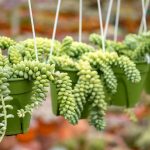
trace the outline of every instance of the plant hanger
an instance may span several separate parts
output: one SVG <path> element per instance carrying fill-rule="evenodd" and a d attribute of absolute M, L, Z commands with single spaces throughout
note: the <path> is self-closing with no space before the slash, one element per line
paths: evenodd
<path fill-rule="evenodd" d="M 52 35 L 52 44 L 50 48 L 49 55 L 49 59 L 48 57 L 47 63 L 51 63 L 50 62 L 52 55 L 54 47 L 54 43 L 56 34 L 57 27 L 59 14 L 61 2 L 61 0 L 58 0 L 56 14 L 54 24 Z M 32 32 L 34 41 L 34 48 L 37 62 L 38 60 L 38 52 L 37 47 L 36 36 L 34 23 L 32 9 L 31 0 L 28 0 L 29 11 L 30 15 L 31 24 L 32 28 Z"/>
<path fill-rule="evenodd" d="M 142 18 L 139 30 L 139 34 L 142 34 L 144 31 L 146 34 L 147 30 L 147 24 L 146 17 L 149 5 L 150 1 L 150 0 L 147 0 L 144 4 L 144 0 L 141 0 L 142 8 Z M 147 53 L 146 56 L 146 57 L 149 64 L 150 64 L 150 57 Z"/>
<path fill-rule="evenodd" d="M 143 32 L 143 31 L 146 32 L 147 30 L 146 16 L 148 9 L 150 1 L 150 0 L 147 0 L 144 5 L 144 0 L 141 0 L 142 6 L 142 17 L 139 30 L 139 34 Z"/>
<path fill-rule="evenodd" d="M 78 37 L 79 42 L 82 42 L 82 19 L 83 5 L 83 1 L 81 0 L 79 0 L 79 39 Z"/>
<path fill-rule="evenodd" d="M 117 9 L 116 13 L 115 26 L 114 37 L 114 41 L 117 42 L 118 32 L 119 19 L 120 11 L 121 0 L 117 0 L 117 8 L 115 9 Z"/>
<path fill-rule="evenodd" d="M 58 2 L 57 7 L 55 20 L 54 25 L 52 37 L 52 45 L 50 49 L 50 53 L 48 61 L 49 64 L 52 56 L 54 45 L 55 38 L 57 27 L 59 14 L 61 2 L 61 0 L 58 0 Z M 83 4 L 82 0 L 79 0 L 79 37 L 78 38 L 79 42 L 82 42 L 82 16 L 83 8 Z"/>
<path fill-rule="evenodd" d="M 34 47 L 36 59 L 37 62 L 38 60 L 38 53 L 37 46 L 36 37 L 34 23 L 32 9 L 31 0 L 28 0 L 28 4 L 30 17 L 31 23 L 32 31 L 34 42 Z"/>
<path fill-rule="evenodd" d="M 97 0 L 98 9 L 99 19 L 100 29 L 100 33 L 102 37 L 102 49 L 104 53 L 105 51 L 105 41 L 104 36 L 103 23 L 102 15 L 101 6 L 101 1 L 99 0 Z"/>
<path fill-rule="evenodd" d="M 61 2 L 61 0 L 58 0 L 58 2 L 57 7 L 55 20 L 54 25 L 52 36 L 52 45 L 50 49 L 50 52 L 48 62 L 49 63 L 51 59 L 53 51 L 54 46 L 54 42 L 56 34 L 56 32 L 58 21 L 59 14 Z"/>
<path fill-rule="evenodd" d="M 97 0 L 98 8 L 99 17 L 100 27 L 100 31 L 102 38 L 102 49 L 104 53 L 105 51 L 105 42 L 107 37 L 108 29 L 109 22 L 110 18 L 111 11 L 113 3 L 113 0 L 110 0 L 109 3 L 107 14 L 106 19 L 105 27 L 103 30 L 103 23 L 102 14 L 100 0 Z"/>

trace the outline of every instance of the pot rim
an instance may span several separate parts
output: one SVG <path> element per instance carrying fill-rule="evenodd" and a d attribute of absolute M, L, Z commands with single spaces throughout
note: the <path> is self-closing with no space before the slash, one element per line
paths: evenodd
<path fill-rule="evenodd" d="M 7 81 L 13 81 L 11 82 L 18 81 L 26 80 L 28 79 L 20 78 L 11 78 Z"/>

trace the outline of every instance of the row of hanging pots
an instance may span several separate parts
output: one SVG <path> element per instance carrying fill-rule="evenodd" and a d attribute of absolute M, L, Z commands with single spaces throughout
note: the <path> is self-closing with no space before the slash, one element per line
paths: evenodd
<path fill-rule="evenodd" d="M 44 63 L 49 54 L 50 44 L 50 40 L 48 39 L 37 38 L 37 44 L 39 61 L 35 61 L 34 44 L 33 39 L 29 39 L 19 43 L 17 43 L 7 38 L 2 37 L 0 40 L 0 48 L 6 50 L 8 49 L 8 59 L 1 54 L 0 58 L 1 64 L 0 76 L 1 78 L 0 87 L 2 90 L 1 96 L 2 102 L 2 114 L 0 119 L 2 123 L 0 131 L 1 135 L 12 135 L 26 132 L 29 126 L 31 116 L 33 109 L 39 106 L 46 97 L 47 92 L 45 89 L 50 83 L 51 91 L 52 107 L 54 114 L 63 116 L 72 124 L 76 124 L 78 120 L 88 118 L 91 124 L 101 131 L 105 125 L 104 118 L 107 105 L 113 105 L 127 107 L 133 107 L 139 99 L 141 93 L 144 88 L 144 84 L 149 70 L 149 66 L 146 62 L 144 63 L 136 60 L 137 55 L 131 55 L 132 52 L 139 55 L 141 51 L 141 58 L 143 53 L 144 47 L 140 52 L 140 48 L 144 45 L 139 43 L 140 47 L 134 47 L 135 51 L 129 49 L 131 43 L 132 46 L 132 40 L 127 44 L 121 43 L 117 43 L 110 41 L 106 41 L 106 52 L 104 53 L 100 50 L 96 51 L 93 47 L 84 43 L 75 42 L 71 37 L 66 37 L 62 43 L 55 41 L 54 44 L 54 52 L 50 62 L 52 65 Z M 101 37 L 97 35 L 92 35 L 89 40 L 99 47 L 101 47 Z M 3 89 L 11 91 L 6 94 Z M 11 72 L 8 78 L 6 72 Z M 56 69 L 54 72 L 54 63 L 56 65 Z M 1 85 L 6 84 L 5 87 Z M 128 38 L 124 41 L 127 42 Z"/>
<path fill-rule="evenodd" d="M 6 135 L 13 135 L 22 133 L 26 133 L 29 127 L 31 115 L 27 114 L 24 118 L 19 118 L 17 115 L 17 110 L 22 108 L 26 105 L 31 102 L 30 97 L 31 99 L 32 83 L 30 81 L 22 79 L 13 79 L 9 81 L 10 86 L 9 87 L 9 88 L 11 92 L 11 96 L 13 97 L 13 101 L 10 101 L 9 105 L 10 104 L 14 106 L 13 111 L 10 113 L 14 115 L 14 116 L 13 120 L 12 118 L 8 119 L 8 123 L 6 133 Z M 116 94 L 112 96 L 111 105 L 121 106 L 132 107 L 136 104 L 140 97 L 141 91 L 143 90 L 144 82 L 144 80 L 146 84 L 146 89 L 148 93 L 149 91 L 149 84 L 147 84 L 149 80 L 149 75 L 146 74 L 150 73 L 148 72 L 149 68 L 147 64 L 145 63 L 140 63 L 142 64 L 137 64 L 137 67 L 140 71 L 142 79 L 139 83 L 135 84 L 130 83 L 126 78 L 122 71 L 122 70 L 114 68 L 115 75 L 117 76 L 118 84 L 118 89 Z M 57 92 L 56 85 L 51 82 L 51 88 L 52 104 L 52 108 L 55 115 L 58 115 Z M 68 73 L 71 79 L 74 84 L 76 83 L 78 79 L 77 72 L 76 70 L 60 70 L 60 71 Z M 83 118 L 88 116 L 87 115 L 89 107 L 87 106 L 82 115 Z M 146 76 L 148 77 L 145 81 Z M 134 93 L 133 91 L 134 88 Z"/>
<path fill-rule="evenodd" d="M 137 60 L 137 54 L 138 56 L 141 52 L 141 58 L 146 56 L 142 56 L 146 54 L 146 52 L 144 54 L 144 50 L 146 51 L 146 46 L 143 44 L 148 44 L 143 42 L 147 37 L 146 38 L 144 34 L 142 35 L 131 35 L 127 36 L 124 42 L 125 43 L 116 43 L 112 41 L 106 41 L 106 44 L 108 51 L 116 51 L 120 56 L 123 55 L 127 56 L 136 63 L 137 68 L 140 72 L 141 78 L 140 82 L 136 83 L 133 84 L 133 83 L 129 81 L 123 72 L 123 70 L 117 67 L 113 68 L 114 73 L 117 78 L 118 85 L 117 88 L 117 92 L 114 94 L 107 93 L 106 96 L 111 94 L 111 100 L 107 102 L 110 105 L 120 106 L 127 107 L 134 107 L 137 102 L 139 101 L 141 93 L 145 87 L 145 83 L 147 83 L 148 79 L 149 66 L 145 59 L 144 61 Z M 58 110 L 57 91 L 56 85 L 53 83 L 51 83 L 51 89 L 53 109 L 54 114 L 58 115 L 59 114 Z M 74 85 L 77 83 L 79 76 L 77 75 L 78 71 L 70 69 L 70 70 L 62 68 L 60 69 L 57 69 L 58 71 L 68 73 Z M 102 48 L 102 39 L 99 35 L 93 34 L 90 37 L 90 41 L 94 44 L 101 48 Z M 83 119 L 87 115 L 83 115 L 83 114 L 87 114 L 89 107 L 87 106 L 91 105 L 89 102 L 89 105 L 85 106 L 85 110 L 83 112 L 81 119 L 82 117 Z M 136 47 L 132 47 L 135 49 L 135 54 L 133 54 L 134 52 L 132 48 L 129 46 L 137 44 L 136 45 Z M 75 55 L 72 55 L 73 51 L 71 52 L 70 53 L 70 57 L 74 58 Z M 69 55 L 69 52 L 66 50 L 66 54 Z M 70 45 L 70 50 L 68 47 L 68 51 L 72 50 Z M 64 39 L 64 44 L 66 47 L 66 44 Z M 140 44 L 139 40 L 143 41 Z M 63 52 L 65 48 L 62 47 Z M 61 66 L 63 65 L 58 65 L 58 68 Z M 134 41 L 131 39 L 135 38 Z M 131 42 L 135 42 L 134 44 Z M 78 51 L 78 49 L 75 50 Z M 142 40 L 140 39 L 143 38 Z M 139 48 L 138 46 L 139 43 Z"/>

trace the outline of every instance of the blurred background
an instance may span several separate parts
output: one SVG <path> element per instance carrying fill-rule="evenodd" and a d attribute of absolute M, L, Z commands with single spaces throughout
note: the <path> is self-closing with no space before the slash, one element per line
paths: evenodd
<path fill-rule="evenodd" d="M 120 108 L 111 107 L 109 110 L 106 117 L 107 127 L 103 132 L 98 132 L 89 126 L 85 120 L 81 120 L 79 124 L 76 126 L 69 125 L 63 118 L 54 116 L 51 109 L 50 98 L 50 93 L 48 94 L 47 99 L 44 103 L 43 106 L 34 112 L 29 131 L 27 134 L 7 137 L 0 144 L 0 150 L 150 150 L 150 96 L 143 91 L 140 101 L 135 108 L 124 111 Z M 27 0 L 0 0 L 0 35 L 10 37 L 19 40 L 25 39 L 32 37 L 32 33 L 30 20 Z M 35 25 L 36 35 L 38 36 L 50 38 L 52 37 L 53 26 L 54 22 L 57 4 L 57 0 L 32 0 L 33 14 Z M 79 11 L 79 0 L 62 0 L 56 36 L 56 39 L 60 40 L 67 35 L 72 35 L 77 41 L 78 37 Z M 118 40 L 122 40 L 127 33 L 138 33 L 142 15 L 142 7 L 141 0 L 122 0 L 121 5 L 119 26 L 118 35 Z M 97 4 L 97 0 L 83 0 L 83 41 L 87 43 L 89 34 L 95 32 L 99 33 L 99 24 Z M 117 0 L 114 0 L 108 31 L 108 38 L 113 38 L 116 10 L 116 4 Z M 104 23 L 105 21 L 109 0 L 101 0 L 103 17 Z M 147 21 L 148 29 L 150 29 L 150 5 L 147 14 Z"/>

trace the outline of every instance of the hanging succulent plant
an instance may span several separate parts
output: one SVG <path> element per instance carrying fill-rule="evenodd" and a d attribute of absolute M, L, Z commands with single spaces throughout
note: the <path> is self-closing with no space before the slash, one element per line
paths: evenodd
<path fill-rule="evenodd" d="M 74 60 L 70 57 L 66 56 L 66 54 L 65 54 L 61 56 L 53 57 L 53 63 L 55 63 L 58 68 L 62 68 L 59 70 L 62 72 L 68 72 L 71 78 L 71 75 L 66 68 L 71 68 L 70 71 L 74 68 L 74 73 L 75 75 L 78 71 L 75 84 L 74 82 L 73 90 L 73 94 L 74 94 L 77 106 L 77 110 L 76 111 L 78 115 L 78 118 L 82 118 L 85 109 L 86 110 L 88 111 L 86 107 L 87 107 L 88 102 L 91 107 L 89 109 L 89 114 L 88 112 L 90 122 L 98 129 L 102 129 L 104 125 L 102 124 L 105 124 L 103 119 L 105 113 L 108 100 L 105 99 L 105 94 L 104 89 L 107 89 L 107 92 L 113 94 L 117 92 L 117 78 L 114 72 L 113 68 L 117 67 L 122 69 L 128 80 L 132 83 L 137 83 L 141 81 L 140 73 L 136 68 L 136 66 L 128 57 L 124 56 L 118 56 L 116 52 L 111 53 L 109 52 L 103 53 L 100 51 L 95 51 L 91 52 L 87 52 L 82 54 L 78 59 Z M 67 42 L 66 41 L 65 47 L 69 47 L 70 43 L 69 41 L 67 46 Z M 94 81 L 98 83 L 98 84 L 91 83 L 94 82 Z M 98 102 L 96 103 L 92 105 L 96 100 Z M 95 96 L 98 94 L 100 96 Z M 99 105 L 102 107 L 97 107 Z M 63 42 L 62 45 L 64 44 Z M 65 62 L 64 64 L 62 63 Z M 95 88 L 95 93 L 94 91 Z M 98 91 L 96 90 L 99 89 Z"/>
<path fill-rule="evenodd" d="M 13 114 L 8 114 L 7 109 L 12 109 L 13 107 L 14 106 L 6 102 L 13 99 L 14 98 L 10 96 L 11 92 L 9 89 L 9 80 L 14 79 L 22 78 L 25 80 L 29 80 L 33 82 L 32 93 L 30 102 L 26 105 L 24 105 L 21 109 L 17 110 L 17 113 L 19 117 L 23 118 L 28 114 L 32 114 L 34 108 L 36 108 L 40 105 L 41 105 L 47 94 L 47 87 L 49 87 L 49 83 L 55 80 L 56 83 L 57 80 L 65 84 L 57 84 L 61 86 L 57 88 L 60 89 L 60 93 L 62 93 L 64 89 L 64 95 L 68 90 L 67 101 L 68 107 L 65 104 L 67 113 L 66 111 L 65 113 L 64 106 L 63 108 L 64 104 L 63 98 L 66 98 L 62 95 L 60 95 L 60 114 L 70 121 L 70 123 L 75 124 L 77 123 L 78 119 L 75 112 L 76 104 L 73 96 L 71 92 L 70 94 L 70 90 L 69 87 L 72 88 L 71 83 L 69 83 L 69 76 L 68 79 L 66 74 L 61 74 L 60 72 L 60 75 L 54 73 L 54 65 L 47 64 L 38 62 L 39 61 L 34 61 L 35 57 L 35 54 L 33 54 L 34 49 L 33 48 L 33 40 L 27 40 L 23 42 L 17 43 L 10 39 L 5 37 L 0 38 L 0 42 L 1 49 L 5 50 L 9 49 L 8 56 L 3 56 L 1 51 L 0 56 L 0 77 L 1 105 L 0 110 L 1 108 L 1 113 L 0 117 L 1 119 L 0 130 L 1 140 L 6 133 L 7 127 L 7 119 L 13 116 Z M 43 49 L 39 51 L 40 58 L 44 63 L 46 56 L 41 56 L 44 55 L 47 51 L 47 56 L 48 54 L 48 50 L 50 47 L 50 40 L 46 39 L 42 39 L 40 38 L 36 40 L 39 42 L 38 46 L 39 50 L 40 48 Z M 30 58 L 28 54 L 32 54 Z M 69 106 L 70 110 L 70 112 L 68 109 Z M 63 85 L 67 85 L 63 87 L 62 88 Z M 59 42 L 56 43 L 59 45 Z M 70 100 L 69 104 L 68 100 Z M 44 46 L 45 50 L 43 48 Z M 43 57 L 44 59 L 41 58 Z"/>
<path fill-rule="evenodd" d="M 9 100 L 10 102 L 13 98 L 9 95 L 10 93 L 8 80 L 10 79 L 12 72 L 10 68 L 8 67 L 0 67 L 0 92 L 1 90 L 0 95 L 0 102 L 1 100 L 0 105 L 0 141 L 2 140 L 5 135 L 5 134 L 7 127 L 7 119 L 9 118 L 13 118 L 13 115 L 8 113 L 7 111 L 10 109 L 13 109 L 13 106 L 9 105 Z"/>
<path fill-rule="evenodd" d="M 51 46 L 50 42 L 51 40 L 43 38 L 37 38 L 37 45 L 39 62 L 35 60 L 34 41 L 30 39 L 14 44 L 10 44 L 8 51 L 8 57 L 6 57 L 1 54 L 0 57 L 2 69 L 5 65 L 10 66 L 12 73 L 10 78 L 21 78 L 32 81 L 33 83 L 31 98 L 31 102 L 26 105 L 17 111 L 18 116 L 22 118 L 28 114 L 32 114 L 34 108 L 36 108 L 41 105 L 46 96 L 49 83 L 56 85 L 57 99 L 52 97 L 53 102 L 56 99 L 58 106 L 56 114 L 62 116 L 66 119 L 72 124 L 77 124 L 78 120 L 84 117 L 88 119 L 90 124 L 94 126 L 96 129 L 100 130 L 104 129 L 105 123 L 105 115 L 107 108 L 107 104 L 109 104 L 109 98 L 117 92 L 118 78 L 114 70 L 115 67 L 122 69 L 127 79 L 132 83 L 137 83 L 141 80 L 140 73 L 136 68 L 136 65 L 127 57 L 121 55 L 127 46 L 120 43 L 116 43 L 109 41 L 106 42 L 107 48 L 110 52 L 103 53 L 101 50 L 97 51 L 93 47 L 88 45 L 84 43 L 75 42 L 71 37 L 65 37 L 61 44 L 57 41 L 55 41 L 54 46 L 54 54 L 49 61 L 50 65 L 44 62 L 48 62 L 49 57 L 49 50 Z M 96 34 L 90 37 L 92 41 L 96 44 L 101 42 L 101 40 Z M 75 78 L 74 80 L 69 72 L 66 70 L 69 68 Z M 115 53 L 120 52 L 120 48 L 123 51 L 119 54 Z"/>
<path fill-rule="evenodd" d="M 136 65 L 136 66 L 140 72 L 142 80 L 138 83 L 140 84 L 136 84 L 136 89 L 139 85 L 139 90 L 141 86 L 141 90 L 143 89 L 144 81 L 146 81 L 146 91 L 150 91 L 147 89 L 150 89 L 147 81 L 149 81 L 149 77 L 147 80 L 146 78 L 148 71 L 148 66 L 147 62 L 149 62 L 150 48 L 150 33 L 148 32 L 138 35 L 134 34 L 130 34 L 126 36 L 124 41 L 122 42 L 117 42 L 109 40 L 106 40 L 105 43 L 106 47 L 106 51 L 110 52 L 115 51 L 120 56 L 126 56 L 132 60 Z M 89 40 L 90 38 L 91 43 L 92 43 L 97 46 L 101 49 L 102 47 L 102 39 L 100 35 L 96 34 L 91 34 Z M 133 98 L 136 97 L 138 98 L 138 96 L 134 95 L 135 96 L 128 99 L 135 99 Z M 133 94 L 131 94 L 127 96 L 129 97 Z M 118 70 L 117 72 L 119 73 Z M 131 100 L 127 100 L 129 101 Z M 129 83 L 128 84 L 129 86 Z"/>
<path fill-rule="evenodd" d="M 105 112 L 107 108 L 107 104 L 105 100 L 105 94 L 103 85 L 101 80 L 99 77 L 98 73 L 94 70 L 93 69 L 87 61 L 85 61 L 85 62 L 81 60 L 77 66 L 78 70 L 79 70 L 78 74 L 79 78 L 76 85 L 74 87 L 74 94 L 77 105 L 77 113 L 79 118 L 81 118 L 82 113 L 84 109 L 86 109 L 85 107 L 87 103 L 91 104 L 90 108 L 89 117 L 89 121 L 92 125 L 96 127 L 96 129 L 100 130 L 104 129 L 105 125 L 104 116 L 105 116 Z"/>
<path fill-rule="evenodd" d="M 94 51 L 96 50 L 91 46 L 84 43 L 78 42 L 73 41 L 72 37 L 66 36 L 68 37 L 66 37 L 63 39 L 60 51 L 60 55 L 67 55 L 72 58 L 77 59 L 79 59 L 82 55 L 83 54 Z"/>
<path fill-rule="evenodd" d="M 115 42 L 110 40 L 106 40 L 106 47 L 107 51 L 114 51 L 118 53 L 118 55 L 124 55 L 128 57 L 134 61 L 137 62 L 142 62 L 146 61 L 146 57 L 145 56 L 150 53 L 150 42 L 148 34 L 149 33 L 145 34 L 147 33 L 139 35 L 134 34 L 130 34 L 126 36 L 124 41 L 122 42 Z M 102 39 L 100 35 L 96 34 L 91 34 L 89 40 L 94 44 L 102 48 Z"/>
<path fill-rule="evenodd" d="M 36 59 L 34 47 L 34 40 L 32 39 L 27 39 L 27 40 L 20 42 L 15 45 L 11 46 L 8 51 L 9 51 L 9 55 L 11 63 L 15 63 L 16 64 L 21 61 L 25 60 L 29 60 L 31 61 Z M 38 60 L 41 62 L 45 62 L 43 63 L 47 62 L 47 61 L 49 57 L 49 53 L 50 53 L 49 51 L 52 44 L 52 40 L 45 38 L 36 38 L 37 47 L 38 51 Z M 57 55 L 59 54 L 60 44 L 58 41 L 54 41 L 54 48 L 53 55 Z"/>
<path fill-rule="evenodd" d="M 34 84 L 32 90 L 31 104 L 30 104 L 26 106 L 25 105 L 25 109 L 18 110 L 18 113 L 19 117 L 24 117 L 26 113 L 32 113 L 33 109 L 39 106 L 46 97 L 47 92 L 46 87 L 50 86 L 49 85 L 49 82 L 53 80 L 52 72 L 54 71 L 54 65 L 51 66 L 47 64 L 36 62 L 38 61 L 23 61 L 18 64 L 14 65 L 13 64 L 14 73 L 13 77 L 18 77 L 26 79 L 32 80 Z"/>
<path fill-rule="evenodd" d="M 107 40 L 105 41 L 106 49 L 109 53 L 110 52 L 115 52 L 113 51 L 118 52 L 116 53 L 120 56 L 121 55 L 129 56 L 127 57 L 132 58 L 133 52 L 133 50 L 125 44 L 121 42 L 116 42 L 111 40 Z M 91 43 L 97 46 L 101 49 L 102 49 L 102 39 L 100 35 L 94 33 L 90 35 L 89 39 Z"/>

